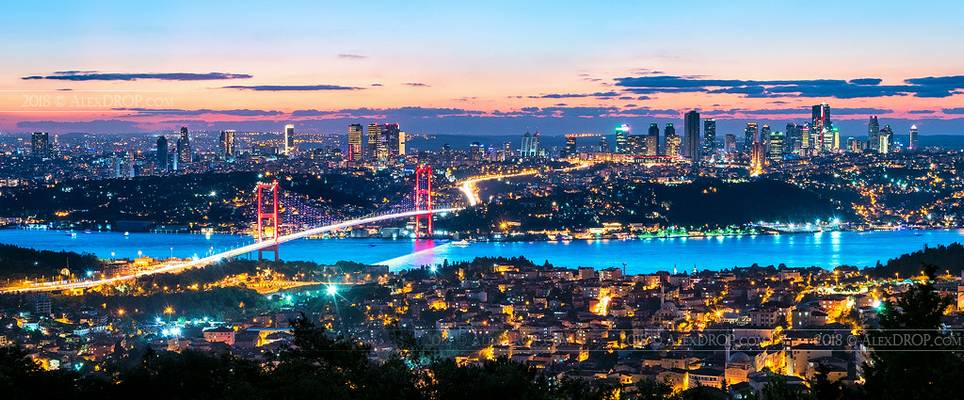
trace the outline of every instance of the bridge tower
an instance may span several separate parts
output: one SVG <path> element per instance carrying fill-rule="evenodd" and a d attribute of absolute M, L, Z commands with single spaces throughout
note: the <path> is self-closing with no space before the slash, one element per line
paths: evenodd
<path fill-rule="evenodd" d="M 414 205 L 416 211 L 431 211 L 433 208 L 431 188 L 432 174 L 432 169 L 429 165 L 418 166 L 415 172 Z M 415 215 L 415 220 L 414 231 L 417 239 L 430 238 L 433 236 L 433 215 L 429 213 Z"/>
<path fill-rule="evenodd" d="M 279 236 L 280 228 L 278 197 L 278 182 L 274 181 L 270 183 L 258 183 L 256 187 L 257 234 L 256 232 L 257 241 L 271 240 L 277 242 Z M 278 244 L 266 248 L 258 251 L 259 260 L 263 260 L 263 252 L 268 251 L 273 252 L 275 261 L 279 261 Z M 266 201 L 270 201 L 266 208 Z M 265 232 L 270 227 L 270 232 Z"/>

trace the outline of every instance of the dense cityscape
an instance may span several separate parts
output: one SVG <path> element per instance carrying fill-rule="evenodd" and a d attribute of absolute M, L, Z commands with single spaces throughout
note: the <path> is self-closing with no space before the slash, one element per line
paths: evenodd
<path fill-rule="evenodd" d="M 106 4 L 10 7 L 10 29 L 45 17 L 51 31 L 27 36 L 0 30 L 17 59 L 0 69 L 0 391 L 5 398 L 404 399 L 918 399 L 959 398 L 964 384 L 964 118 L 964 58 L 950 50 L 962 9 L 951 3 L 926 26 L 880 31 L 880 21 L 895 17 L 920 18 L 918 6 L 833 4 L 833 15 L 868 17 L 751 32 L 684 25 L 676 17 L 699 21 L 787 19 L 802 12 L 793 4 L 746 4 L 707 11 L 704 5 L 542 3 L 476 5 L 329 4 L 324 12 L 311 5 L 212 4 Z M 393 15 L 360 31 L 349 23 L 362 15 Z M 942 43 L 947 59 L 917 63 Z M 175 30 L 148 22 L 146 17 L 180 21 Z"/>

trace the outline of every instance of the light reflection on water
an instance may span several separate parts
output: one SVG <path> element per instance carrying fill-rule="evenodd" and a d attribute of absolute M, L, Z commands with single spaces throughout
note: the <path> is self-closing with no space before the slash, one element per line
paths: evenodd
<path fill-rule="evenodd" d="M 918 231 L 905 230 L 872 232 L 836 232 L 703 238 L 675 238 L 640 240 L 579 240 L 555 242 L 475 242 L 467 245 L 451 244 L 446 241 L 415 241 L 407 239 L 351 239 L 299 240 L 281 245 L 280 255 L 282 259 L 332 263 L 342 260 L 370 263 L 384 263 L 396 269 L 464 260 L 482 256 L 525 256 L 537 264 L 545 262 L 567 267 L 590 266 L 599 268 L 627 266 L 628 273 L 637 273 L 671 269 L 675 266 L 688 271 L 695 265 L 699 268 L 716 269 L 754 264 L 833 267 L 841 264 L 869 266 L 903 254 L 921 249 L 924 245 L 934 246 L 964 240 L 964 230 L 944 230 Z M 93 253 L 101 257 L 132 258 L 140 252 L 145 255 L 164 258 L 172 255 L 185 258 L 210 254 L 252 243 L 252 238 L 236 235 L 212 234 L 208 236 L 199 234 L 132 233 L 128 236 L 111 232 L 69 232 L 7 229 L 0 231 L 0 242 L 47 250 L 63 250 Z"/>

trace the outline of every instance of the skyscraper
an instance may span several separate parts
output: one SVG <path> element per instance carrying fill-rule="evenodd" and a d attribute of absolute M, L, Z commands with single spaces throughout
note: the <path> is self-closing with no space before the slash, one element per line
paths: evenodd
<path fill-rule="evenodd" d="M 381 131 L 382 139 L 387 157 L 395 158 L 403 153 L 401 150 L 403 146 L 401 143 L 402 137 L 399 124 L 395 123 L 386 123 L 381 126 Z"/>
<path fill-rule="evenodd" d="M 880 147 L 880 127 L 879 122 L 877 116 L 871 116 L 868 123 L 868 147 L 873 151 L 878 151 Z"/>
<path fill-rule="evenodd" d="M 910 128 L 909 134 L 908 149 L 910 151 L 915 151 L 919 150 L 918 141 L 918 129 L 915 123 Z"/>
<path fill-rule="evenodd" d="M 685 156 L 695 163 L 700 162 L 702 155 L 700 140 L 700 115 L 696 110 L 687 112 L 684 116 L 684 120 L 685 148 L 684 147 Z"/>
<path fill-rule="evenodd" d="M 156 146 L 156 164 L 158 172 L 165 172 L 168 170 L 169 156 L 169 151 L 168 142 L 166 138 L 162 135 L 157 139 Z"/>
<path fill-rule="evenodd" d="M 50 153 L 49 134 L 46 132 L 33 132 L 31 136 L 31 148 L 32 156 L 36 158 L 44 158 L 49 157 Z"/>
<path fill-rule="evenodd" d="M 769 134 L 769 139 L 768 143 L 769 147 L 768 158 L 772 161 L 780 161 L 783 159 L 784 149 L 784 142 L 785 136 L 783 132 L 774 131 Z"/>
<path fill-rule="evenodd" d="M 364 156 L 362 152 L 363 150 L 362 144 L 363 140 L 363 127 L 359 124 L 350 124 L 348 128 L 348 161 L 358 162 L 362 160 Z"/>
<path fill-rule="evenodd" d="M 571 157 L 577 154 L 577 136 L 574 134 L 566 134 L 566 139 L 565 146 L 563 152 L 563 157 Z"/>
<path fill-rule="evenodd" d="M 651 123 L 649 127 L 647 141 L 647 155 L 653 156 L 657 156 L 660 154 L 659 137 L 660 130 L 657 123 Z"/>
<path fill-rule="evenodd" d="M 235 138 L 236 130 L 222 130 L 220 133 L 220 150 L 223 157 L 233 157 L 235 154 Z"/>
<path fill-rule="evenodd" d="M 736 135 L 732 134 L 726 134 L 724 137 L 724 144 L 723 148 L 725 155 L 726 153 L 728 159 L 737 152 L 737 139 Z"/>
<path fill-rule="evenodd" d="M 369 160 L 378 161 L 383 160 L 382 157 L 386 155 L 384 151 L 384 144 L 382 141 L 381 126 L 376 123 L 370 123 L 367 128 L 367 145 L 366 156 Z"/>
<path fill-rule="evenodd" d="M 615 129 L 615 153 L 628 153 L 629 149 L 627 140 L 627 136 L 630 131 L 630 126 L 626 124 L 622 124 Z"/>
<path fill-rule="evenodd" d="M 880 131 L 878 138 L 878 142 L 877 151 L 881 154 L 887 154 L 893 151 L 892 146 L 893 131 L 890 125 L 885 125 Z"/>
<path fill-rule="evenodd" d="M 530 132 L 526 132 L 523 136 L 522 141 L 522 145 L 520 149 L 520 156 L 523 158 L 534 158 L 540 156 L 540 133 L 531 134 Z"/>
<path fill-rule="evenodd" d="M 180 135 L 176 142 L 176 153 L 179 169 L 193 161 L 192 150 L 189 135 L 188 127 L 180 127 Z"/>
<path fill-rule="evenodd" d="M 708 118 L 704 120 L 703 128 L 704 148 L 703 154 L 704 154 L 706 158 L 710 159 L 714 158 L 717 150 L 716 125 L 716 120 L 712 118 Z"/>
<path fill-rule="evenodd" d="M 670 157 L 674 159 L 679 157 L 680 153 L 680 148 L 681 142 L 680 137 L 676 134 L 675 129 L 672 123 L 667 123 L 664 129 L 665 145 L 665 155 Z"/>
<path fill-rule="evenodd" d="M 743 151 L 749 153 L 751 150 L 753 142 L 758 140 L 758 124 L 755 122 L 747 122 L 744 134 Z"/>
<path fill-rule="evenodd" d="M 295 152 L 294 137 L 294 124 L 286 124 L 284 127 L 284 134 L 283 155 L 291 155 Z"/>
<path fill-rule="evenodd" d="M 761 145 L 762 150 L 765 158 L 769 150 L 769 142 L 771 130 L 768 124 L 764 124 L 760 129 L 759 135 L 756 141 L 758 141 Z"/>

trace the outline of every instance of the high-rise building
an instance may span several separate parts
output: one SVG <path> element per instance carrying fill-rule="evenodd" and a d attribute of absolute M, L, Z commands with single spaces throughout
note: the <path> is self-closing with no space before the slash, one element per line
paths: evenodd
<path fill-rule="evenodd" d="M 577 154 L 577 135 L 573 134 L 566 134 L 566 139 L 565 146 L 563 152 L 563 157 L 571 157 Z"/>
<path fill-rule="evenodd" d="M 879 122 L 877 116 L 871 116 L 868 123 L 868 148 L 872 151 L 879 151 L 880 145 L 880 127 Z"/>
<path fill-rule="evenodd" d="M 596 151 L 600 153 L 609 153 L 611 150 L 608 140 L 605 136 L 601 136 L 599 142 L 598 142 Z"/>
<path fill-rule="evenodd" d="M 685 139 L 684 155 L 695 163 L 700 162 L 702 155 L 700 140 L 700 114 L 695 110 L 684 113 L 684 141 Z"/>
<path fill-rule="evenodd" d="M 774 161 L 780 161 L 783 159 L 785 134 L 782 132 L 774 131 L 769 134 L 769 139 L 768 143 L 769 147 L 769 152 L 768 156 L 769 160 Z"/>
<path fill-rule="evenodd" d="M 646 140 L 648 137 L 648 135 L 629 135 L 627 139 L 627 145 L 626 143 L 627 151 L 625 152 L 636 156 L 643 156 L 647 154 L 647 147 Z"/>
<path fill-rule="evenodd" d="M 908 149 L 910 151 L 919 151 L 918 138 L 918 129 L 915 123 L 910 128 L 909 134 Z"/>
<path fill-rule="evenodd" d="M 830 113 L 830 107 L 826 102 L 821 104 L 812 106 L 811 126 L 811 130 L 822 133 L 826 130 L 828 131 L 832 128 L 832 123 Z"/>
<path fill-rule="evenodd" d="M 750 172 L 751 176 L 755 176 L 763 173 L 765 164 L 765 157 L 763 145 L 759 140 L 753 142 L 751 146 L 750 159 Z"/>
<path fill-rule="evenodd" d="M 681 142 L 680 138 L 676 133 L 673 123 L 667 123 L 664 129 L 665 155 L 669 156 L 673 158 L 677 158 L 680 154 L 680 148 Z"/>
<path fill-rule="evenodd" d="M 188 128 L 183 126 L 180 129 L 180 134 L 176 142 L 176 156 L 178 163 L 179 169 L 182 168 L 193 161 L 193 155 Z"/>
<path fill-rule="evenodd" d="M 715 157 L 717 150 L 716 121 L 712 118 L 708 118 L 704 120 L 703 127 L 703 134 L 704 144 L 703 153 L 705 158 L 712 159 Z"/>
<path fill-rule="evenodd" d="M 348 161 L 357 162 L 362 161 L 364 157 L 363 152 L 363 128 L 361 124 L 350 124 L 348 128 L 348 150 L 347 148 Z"/>
<path fill-rule="evenodd" d="M 31 136 L 31 148 L 32 156 L 36 158 L 46 158 L 50 156 L 50 151 L 49 134 L 46 132 L 33 132 Z"/>
<path fill-rule="evenodd" d="M 540 133 L 538 132 L 531 134 L 530 132 L 526 132 L 523 136 L 522 143 L 520 150 L 520 156 L 523 158 L 534 158 L 540 156 Z"/>
<path fill-rule="evenodd" d="M 805 123 L 802 127 L 800 132 L 801 138 L 801 156 L 809 156 L 812 147 L 811 132 L 809 123 Z"/>
<path fill-rule="evenodd" d="M 403 137 L 398 123 L 387 123 L 380 126 L 380 128 L 382 147 L 384 155 L 379 157 L 380 160 L 389 158 L 396 158 L 402 154 L 401 150 L 403 146 L 402 143 Z"/>
<path fill-rule="evenodd" d="M 630 151 L 628 146 L 627 137 L 630 131 L 630 128 L 628 124 L 622 124 L 615 129 L 615 153 L 627 153 Z"/>
<path fill-rule="evenodd" d="M 220 149 L 222 156 L 226 157 L 233 157 L 235 154 L 235 140 L 236 130 L 222 130 L 220 133 Z"/>
<path fill-rule="evenodd" d="M 788 123 L 786 126 L 784 149 L 784 154 L 801 154 L 803 142 L 802 138 L 803 126 L 795 123 Z"/>
<path fill-rule="evenodd" d="M 724 137 L 724 143 L 723 147 L 724 153 L 731 157 L 737 153 L 737 139 L 736 135 L 732 134 L 726 134 Z"/>
<path fill-rule="evenodd" d="M 381 125 L 374 123 L 370 123 L 367 128 L 367 142 L 366 157 L 370 160 L 376 161 L 384 159 L 381 157 L 387 155 L 384 150 L 384 144 L 382 141 Z"/>
<path fill-rule="evenodd" d="M 881 128 L 879 133 L 877 151 L 881 154 L 887 154 L 893 151 L 892 146 L 893 131 L 890 125 L 886 125 L 882 128 Z"/>
<path fill-rule="evenodd" d="M 295 133 L 293 124 L 286 124 L 284 127 L 284 135 L 283 140 L 284 140 L 282 153 L 285 155 L 292 155 L 295 151 L 294 137 Z"/>
<path fill-rule="evenodd" d="M 405 131 L 399 131 L 398 133 L 397 148 L 398 156 L 402 156 L 406 155 L 406 151 L 407 146 L 406 145 L 407 135 Z"/>
<path fill-rule="evenodd" d="M 660 154 L 660 150 L 659 143 L 660 130 L 657 123 L 651 123 L 648 130 L 647 147 L 647 155 L 653 156 L 657 156 Z"/>
<path fill-rule="evenodd" d="M 771 131 L 771 129 L 768 124 L 764 124 L 760 129 L 759 136 L 756 140 L 761 143 L 763 153 L 765 158 L 769 150 L 769 142 Z"/>
<path fill-rule="evenodd" d="M 744 144 L 743 142 L 744 150 L 742 151 L 749 153 L 751 150 L 753 142 L 758 140 L 758 124 L 755 122 L 748 122 L 745 129 L 744 136 Z"/>
<path fill-rule="evenodd" d="M 164 172 L 168 171 L 169 157 L 169 151 L 168 142 L 166 138 L 162 135 L 157 139 L 156 146 L 156 161 L 155 161 L 158 172 Z"/>

